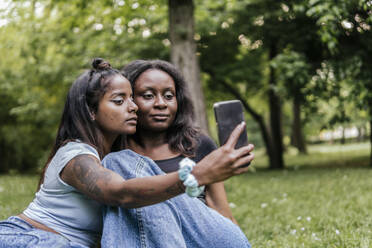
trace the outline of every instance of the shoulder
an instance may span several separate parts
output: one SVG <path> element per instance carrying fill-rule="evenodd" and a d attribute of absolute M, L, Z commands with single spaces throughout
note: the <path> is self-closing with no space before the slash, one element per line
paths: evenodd
<path fill-rule="evenodd" d="M 197 140 L 198 140 L 198 144 L 197 149 L 200 149 L 208 147 L 210 149 L 215 150 L 217 147 L 216 143 L 208 136 L 204 134 L 200 134 Z"/>
<path fill-rule="evenodd" d="M 215 142 L 208 136 L 204 134 L 200 134 L 198 138 L 197 139 L 198 142 L 196 150 L 195 157 L 196 162 L 200 161 L 202 159 L 211 152 L 216 149 L 217 149 L 217 146 Z"/>
<path fill-rule="evenodd" d="M 57 153 L 58 153 L 63 156 L 75 156 L 83 154 L 92 155 L 98 158 L 99 160 L 99 155 L 96 149 L 92 146 L 86 143 L 85 143 L 78 141 L 70 141 L 63 146 L 58 149 Z"/>
<path fill-rule="evenodd" d="M 70 141 L 58 149 L 54 158 L 53 157 L 54 162 L 55 162 L 62 165 L 62 166 L 66 165 L 69 161 L 76 157 L 80 155 L 91 155 L 95 157 L 100 161 L 100 158 L 98 153 L 96 149 L 92 146 L 88 144 L 78 141 Z"/>
<path fill-rule="evenodd" d="M 82 142 L 76 141 L 70 141 L 59 148 L 48 166 L 46 171 L 44 184 L 49 185 L 53 184 L 56 178 L 60 182 L 65 185 L 64 181 L 61 181 L 59 176 L 62 170 L 73 160 L 81 155 L 89 155 L 95 157 L 99 162 L 100 160 L 97 150 L 92 146 L 88 144 Z"/>
<path fill-rule="evenodd" d="M 197 139 L 198 140 L 198 144 L 203 145 L 210 145 L 216 147 L 217 147 L 216 143 L 208 136 L 204 134 L 200 133 Z"/>

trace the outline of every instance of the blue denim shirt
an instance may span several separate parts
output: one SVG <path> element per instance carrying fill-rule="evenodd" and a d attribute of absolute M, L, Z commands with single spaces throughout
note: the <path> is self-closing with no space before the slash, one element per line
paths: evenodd
<path fill-rule="evenodd" d="M 194 248 L 211 247 L 219 248 L 234 247 L 241 248 L 250 247 L 248 240 L 238 226 L 233 223 L 228 219 L 224 217 L 195 198 L 191 198 L 185 194 L 181 195 L 160 203 L 140 208 L 128 209 L 117 207 L 106 206 L 103 211 L 103 231 L 101 243 L 102 248 L 109 247 L 126 247 L 159 248 L 190 247 Z M 104 158 L 103 163 L 105 167 L 114 171 L 120 175 L 125 179 L 137 178 L 164 174 L 158 166 L 150 159 L 140 155 L 130 150 L 125 150 L 118 152 L 109 154 Z"/>

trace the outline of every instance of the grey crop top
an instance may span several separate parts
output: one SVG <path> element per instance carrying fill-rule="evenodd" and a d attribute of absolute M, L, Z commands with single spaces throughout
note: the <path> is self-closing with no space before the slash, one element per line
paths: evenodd
<path fill-rule="evenodd" d="M 34 199 L 23 213 L 30 218 L 43 224 L 53 229 L 71 241 L 90 247 L 94 246 L 99 239 L 102 229 L 102 218 L 101 207 L 99 203 L 90 199 L 79 192 L 73 187 L 64 182 L 60 177 L 60 173 L 70 160 L 79 155 L 86 154 L 100 158 L 95 148 L 87 144 L 79 142 L 70 142 L 57 150 L 46 171 L 44 181 L 39 190 L 35 195 Z"/>

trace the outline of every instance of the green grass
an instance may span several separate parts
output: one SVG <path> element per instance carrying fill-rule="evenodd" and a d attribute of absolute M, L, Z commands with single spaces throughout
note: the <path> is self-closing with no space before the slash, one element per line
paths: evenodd
<path fill-rule="evenodd" d="M 318 169 L 308 170 L 263 172 L 241 176 L 231 179 L 226 183 L 229 199 L 236 206 L 231 210 L 254 247 L 372 247 L 372 242 L 368 243 L 372 238 L 372 217 L 370 213 L 372 206 L 372 170 L 364 168 L 356 169 Z"/>
<path fill-rule="evenodd" d="M 230 179 L 225 183 L 233 213 L 245 233 L 254 247 L 372 247 L 372 217 L 369 213 L 372 209 L 372 171 L 368 166 L 370 149 L 368 144 L 358 144 L 360 145 L 337 146 L 314 146 L 310 148 L 310 155 L 286 155 L 286 159 L 289 169 L 281 171 L 272 171 L 262 170 L 263 165 L 262 158 L 258 158 L 250 173 Z"/>
<path fill-rule="evenodd" d="M 364 167 L 368 166 L 370 153 L 370 143 L 354 143 L 356 144 L 338 145 L 328 145 L 324 144 L 320 145 L 313 145 L 308 147 L 309 155 L 298 154 L 296 149 L 292 148 L 288 149 L 284 157 L 287 170 L 288 169 L 300 169 L 325 168 L 358 167 Z M 260 149 L 255 151 L 255 160 L 251 169 L 253 170 L 258 169 L 267 168 L 268 163 L 268 159 L 265 155 L 264 150 Z"/>
<path fill-rule="evenodd" d="M 37 187 L 38 180 L 38 176 L 23 176 L 14 175 L 10 176 L 0 176 L 0 220 L 4 219 L 12 215 L 21 213 L 24 209 L 32 200 Z"/>
<path fill-rule="evenodd" d="M 309 147 L 310 155 L 297 155 L 290 149 L 285 157 L 288 170 L 272 171 L 264 170 L 266 160 L 261 151 L 256 151 L 256 159 L 249 173 L 229 179 L 226 183 L 226 187 L 232 210 L 242 229 L 254 247 L 372 247 L 372 217 L 370 213 L 372 209 L 372 170 L 368 166 L 370 146 L 366 143 L 341 146 L 318 145 Z M 32 199 L 38 178 L 34 176 L 0 176 L 0 220 L 23 210 Z"/>

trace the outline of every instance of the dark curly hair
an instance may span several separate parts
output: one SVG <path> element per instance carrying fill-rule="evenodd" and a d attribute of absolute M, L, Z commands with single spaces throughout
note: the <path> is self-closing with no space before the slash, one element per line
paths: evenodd
<path fill-rule="evenodd" d="M 197 143 L 197 137 L 200 131 L 194 126 L 195 118 L 194 110 L 190 94 L 183 76 L 177 68 L 169 62 L 161 60 L 135 60 L 121 69 L 122 75 L 128 79 L 133 88 L 139 76 L 147 70 L 152 69 L 160 70 L 168 74 L 174 80 L 176 91 L 176 97 L 178 108 L 175 119 L 167 131 L 167 139 L 171 149 L 186 156 L 194 156 Z M 139 142 L 137 133 L 141 130 L 138 130 L 132 137 Z"/>

